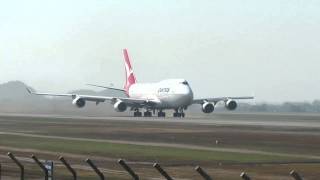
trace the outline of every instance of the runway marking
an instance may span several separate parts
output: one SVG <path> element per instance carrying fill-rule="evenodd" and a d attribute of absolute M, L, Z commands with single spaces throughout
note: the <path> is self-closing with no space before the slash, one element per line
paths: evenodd
<path fill-rule="evenodd" d="M 148 142 L 134 141 L 112 140 L 99 139 L 81 138 L 68 137 L 56 136 L 45 135 L 31 134 L 24 133 L 8 132 L 0 132 L 0 135 L 10 135 L 17 136 L 30 137 L 39 138 L 58 139 L 62 140 L 83 141 L 92 142 L 111 143 L 118 144 L 139 145 L 144 146 L 163 147 L 178 148 L 194 150 L 202 150 L 209 151 L 224 152 L 235 153 L 250 154 L 265 155 L 278 156 L 296 158 L 300 158 L 316 160 L 320 160 L 320 156 L 315 155 L 293 154 L 281 153 L 256 150 L 243 149 L 237 148 L 226 148 L 212 147 L 200 146 L 184 144 L 178 144 L 162 143 Z"/>

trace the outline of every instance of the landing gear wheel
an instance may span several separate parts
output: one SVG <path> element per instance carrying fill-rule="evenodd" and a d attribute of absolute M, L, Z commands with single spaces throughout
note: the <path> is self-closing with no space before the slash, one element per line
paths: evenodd
<path fill-rule="evenodd" d="M 142 113 L 138 111 L 137 111 L 135 112 L 134 113 L 134 117 L 141 117 L 142 115 Z"/>
<path fill-rule="evenodd" d="M 158 117 L 165 117 L 166 116 L 165 112 L 159 111 L 158 113 Z"/>
<path fill-rule="evenodd" d="M 144 117 L 152 117 L 152 113 L 150 111 L 146 111 L 145 113 L 144 111 Z"/>
<path fill-rule="evenodd" d="M 173 117 L 181 117 L 181 113 L 175 112 L 174 114 L 173 112 Z"/>
<path fill-rule="evenodd" d="M 175 109 L 175 112 L 173 113 L 173 117 L 177 117 L 184 118 L 185 117 L 185 113 L 183 112 L 183 108 L 178 108 L 180 109 Z"/>

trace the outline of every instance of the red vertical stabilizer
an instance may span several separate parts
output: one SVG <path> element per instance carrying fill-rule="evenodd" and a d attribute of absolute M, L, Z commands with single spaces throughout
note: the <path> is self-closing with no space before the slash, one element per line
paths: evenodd
<path fill-rule="evenodd" d="M 127 49 L 123 49 L 123 51 L 125 62 L 125 68 L 126 78 L 126 82 L 124 88 L 127 95 L 129 96 L 129 89 L 131 86 L 132 85 L 136 83 L 136 78 L 133 72 L 133 71 L 130 60 L 128 54 Z"/>

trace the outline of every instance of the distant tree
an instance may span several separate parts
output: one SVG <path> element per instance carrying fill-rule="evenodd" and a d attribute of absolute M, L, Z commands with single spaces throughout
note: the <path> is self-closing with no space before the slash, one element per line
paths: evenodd
<path fill-rule="evenodd" d="M 272 104 L 264 103 L 252 105 L 247 103 L 241 103 L 239 107 L 238 111 L 255 112 L 293 112 L 306 113 L 310 112 L 315 113 L 320 113 L 320 100 L 315 100 L 311 103 L 307 102 L 285 102 L 281 104 Z"/>
<path fill-rule="evenodd" d="M 314 112 L 320 112 L 320 100 L 314 100 L 312 103 L 313 108 Z"/>

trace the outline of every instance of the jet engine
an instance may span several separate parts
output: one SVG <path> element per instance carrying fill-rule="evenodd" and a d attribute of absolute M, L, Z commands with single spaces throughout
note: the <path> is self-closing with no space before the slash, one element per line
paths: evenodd
<path fill-rule="evenodd" d="M 118 112 L 123 112 L 127 110 L 127 106 L 123 101 L 119 100 L 114 104 L 114 109 Z"/>
<path fill-rule="evenodd" d="M 237 108 L 237 104 L 236 101 L 235 101 L 231 99 L 227 100 L 225 103 L 225 107 L 229 110 L 235 110 Z"/>
<path fill-rule="evenodd" d="M 213 103 L 205 102 L 206 103 L 202 104 L 202 111 L 205 113 L 212 113 L 214 110 L 214 104 Z"/>
<path fill-rule="evenodd" d="M 85 106 L 86 102 L 85 100 L 79 97 L 78 97 L 74 99 L 72 103 L 74 105 L 78 107 L 79 108 L 81 108 Z"/>

